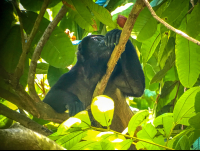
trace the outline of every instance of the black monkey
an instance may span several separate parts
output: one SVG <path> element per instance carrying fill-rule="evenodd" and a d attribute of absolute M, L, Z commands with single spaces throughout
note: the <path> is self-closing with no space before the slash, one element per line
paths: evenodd
<path fill-rule="evenodd" d="M 72 116 L 84 109 L 91 103 L 93 92 L 98 82 L 102 77 L 105 73 L 107 68 L 107 63 L 109 59 L 114 48 L 114 43 L 118 44 L 121 32 L 121 30 L 115 29 L 106 34 L 106 36 L 98 35 L 91 35 L 84 38 L 81 42 L 78 47 L 77 58 L 77 62 L 75 66 L 67 73 L 63 74 L 57 82 L 51 89 L 46 96 L 43 101 L 51 106 L 56 112 L 62 113 L 69 109 L 69 115 Z M 128 40 L 125 50 L 122 54 L 110 78 L 105 91 L 104 94 L 108 95 L 113 92 L 118 87 L 122 93 L 122 94 L 130 96 L 139 97 L 143 94 L 145 86 L 144 74 L 137 56 L 135 49 L 132 44 L 130 40 Z"/>

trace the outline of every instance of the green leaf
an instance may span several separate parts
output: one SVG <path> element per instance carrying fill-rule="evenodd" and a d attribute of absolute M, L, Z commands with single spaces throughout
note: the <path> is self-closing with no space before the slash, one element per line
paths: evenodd
<path fill-rule="evenodd" d="M 176 56 L 176 65 L 180 81 L 184 87 L 186 87 L 190 88 L 194 85 L 197 80 L 199 76 L 200 70 L 200 62 L 199 60 L 200 56 L 199 49 L 200 51 L 199 46 L 183 37 L 177 34 L 176 37 L 176 46 L 175 50 Z M 184 19 L 181 24 L 180 29 L 180 30 L 185 31 L 186 27 L 186 20 Z"/>
<path fill-rule="evenodd" d="M 67 68 L 63 68 L 65 69 L 61 68 L 56 68 L 52 66 L 49 66 L 47 77 L 50 87 L 52 87 L 64 73 L 66 73 L 70 70 Z"/>
<path fill-rule="evenodd" d="M 81 125 L 81 120 L 77 118 L 73 117 L 71 117 L 68 119 L 59 126 L 57 132 L 58 135 L 62 135 L 68 133 L 69 128 L 73 127 L 71 126 L 75 127 L 79 127 L 80 123 Z"/>
<path fill-rule="evenodd" d="M 50 37 L 46 43 L 41 53 L 41 57 L 47 62 L 51 65 L 58 68 L 64 68 L 72 63 L 74 59 L 75 55 L 75 50 L 73 45 L 68 36 L 58 27 L 56 27 L 53 31 Z M 27 34 L 30 34 L 31 31 L 37 16 L 38 16 L 36 13 L 27 11 L 29 12 L 23 12 L 22 15 L 22 19 L 24 27 L 25 30 Z M 39 29 L 35 37 L 31 46 L 31 51 L 35 51 L 34 50 L 39 40 L 43 34 L 43 33 L 49 24 L 51 22 L 44 18 L 43 18 L 39 27 Z"/>
<path fill-rule="evenodd" d="M 1 46 L 0 57 L 0 62 L 1 66 L 3 66 L 6 71 L 10 73 L 14 73 L 16 67 L 18 63 L 20 56 L 22 52 L 21 40 L 20 29 L 19 25 L 14 25 L 11 29 L 9 33 L 4 41 L 3 45 Z"/>
<path fill-rule="evenodd" d="M 8 128 L 13 124 L 13 120 L 6 117 L 2 115 L 0 115 L 0 129 L 4 129 Z"/>
<path fill-rule="evenodd" d="M 161 136 L 157 137 L 157 138 L 155 137 L 157 133 L 157 131 L 154 126 L 150 123 L 146 124 L 137 134 L 137 137 L 148 141 L 158 143 L 162 145 L 164 144 L 164 138 Z M 139 149 L 157 150 L 159 150 L 162 149 L 157 146 L 141 141 L 140 141 L 136 144 L 136 148 Z"/>
<path fill-rule="evenodd" d="M 155 128 L 156 127 L 159 125 L 163 125 L 164 129 L 165 132 L 167 137 L 169 137 L 169 135 L 171 131 L 174 126 L 174 122 L 173 113 L 167 113 L 163 114 L 157 117 L 154 121 Z"/>
<path fill-rule="evenodd" d="M 137 127 L 143 122 L 145 118 L 149 116 L 149 114 L 148 110 L 142 110 L 140 111 L 139 111 L 134 115 L 133 116 L 129 122 L 128 127 L 128 132 L 130 136 L 133 136 Z"/>
<path fill-rule="evenodd" d="M 166 81 L 164 84 L 164 86 L 162 88 L 160 97 L 163 98 L 170 94 L 171 92 L 175 87 L 178 83 L 180 81 Z"/>
<path fill-rule="evenodd" d="M 164 12 L 162 13 L 161 18 L 164 18 L 169 24 L 173 22 L 180 16 L 181 16 L 181 13 L 186 10 L 182 8 L 184 8 L 188 6 L 189 2 L 186 0 L 182 1 L 174 0 L 175 1 L 170 1 L 170 3 Z"/>
<path fill-rule="evenodd" d="M 196 95 L 195 100 L 195 106 L 194 104 L 195 108 L 195 111 L 196 113 L 200 112 L 200 93 L 199 91 Z"/>
<path fill-rule="evenodd" d="M 93 115 L 95 119 L 96 120 L 103 126 L 107 126 L 107 127 L 111 125 L 113 117 L 114 111 L 114 101 L 109 97 L 105 95 L 101 95 L 96 97 L 95 97 L 92 102 L 91 106 L 91 110 Z"/>
<path fill-rule="evenodd" d="M 195 5 L 193 11 L 192 11 L 186 27 L 186 30 L 189 36 L 194 37 L 194 38 L 197 37 L 200 32 L 200 19 L 199 21 L 200 15 L 200 3 L 197 3 L 197 5 Z"/>
<path fill-rule="evenodd" d="M 158 54 L 158 62 L 159 64 L 163 55 L 163 53 L 167 44 L 168 40 L 168 38 L 169 30 L 163 25 L 160 26 L 161 38 L 161 42 Z"/>
<path fill-rule="evenodd" d="M 168 58 L 165 65 L 163 69 L 156 73 L 156 74 L 152 79 L 150 83 L 152 84 L 158 82 L 162 80 L 162 79 L 170 69 L 174 66 L 175 62 L 175 55 L 173 51 Z"/>
<path fill-rule="evenodd" d="M 86 128 L 92 125 L 91 124 L 90 118 L 88 112 L 89 111 L 82 111 L 78 113 L 73 117 L 80 119 L 81 121 L 81 125 L 80 123 L 79 127 Z"/>
<path fill-rule="evenodd" d="M 197 113 L 197 114 L 189 119 L 189 124 L 196 129 L 200 129 L 200 119 L 199 121 L 200 117 L 200 112 Z"/>
<path fill-rule="evenodd" d="M 91 124 L 89 116 L 87 111 L 82 111 L 78 113 L 73 117 L 71 117 L 61 124 L 58 129 L 57 133 L 60 135 L 65 134 L 67 131 L 68 133 L 69 128 L 74 127 L 79 127 L 85 129 L 85 128 L 89 128 Z"/>
<path fill-rule="evenodd" d="M 189 125 L 188 121 L 190 117 L 194 116 L 195 114 L 194 105 L 196 93 L 200 91 L 200 87 L 194 87 L 190 89 L 185 92 L 179 99 L 176 104 L 174 108 L 173 114 L 174 116 L 174 120 L 175 124 L 178 124 Z"/>
<path fill-rule="evenodd" d="M 147 9 L 149 8 L 144 8 L 140 14 L 139 15 L 135 23 L 134 27 L 132 31 L 133 32 L 132 34 L 136 36 L 137 36 L 137 40 L 140 41 L 144 41 L 152 37 L 155 33 L 157 29 L 157 23 L 156 19 L 154 19 L 149 10 Z"/>
<path fill-rule="evenodd" d="M 95 31 L 97 30 L 97 26 L 95 21 L 93 17 L 88 9 L 82 1 L 76 0 L 66 0 L 68 4 L 67 3 L 69 15 L 70 19 L 71 18 L 82 28 L 89 32 L 89 31 L 92 32 L 90 31 Z"/>
<path fill-rule="evenodd" d="M 187 135 L 192 133 L 193 130 L 194 132 L 194 128 L 189 127 L 185 129 L 176 135 L 170 140 L 168 141 L 167 146 L 171 148 L 175 148 L 176 145 L 179 140 L 183 135 Z"/>
<path fill-rule="evenodd" d="M 142 43 L 141 50 L 142 55 L 143 59 L 143 63 L 145 63 L 150 59 L 154 52 L 156 48 L 159 43 L 161 38 L 159 30 L 161 29 L 159 27 L 161 26 L 157 26 L 157 30 L 153 36 L 147 40 Z"/>
<path fill-rule="evenodd" d="M 142 141 L 138 141 L 140 142 L 137 142 L 136 146 L 137 150 L 143 149 L 148 150 L 160 150 L 164 148 L 160 147 L 157 147 L 159 146 L 153 145 Z M 153 142 L 157 144 L 160 144 L 164 146 L 164 137 L 163 136 L 159 136 L 154 138 L 153 137 L 152 141 L 148 140 L 148 141 Z"/>
<path fill-rule="evenodd" d="M 155 75 L 155 71 L 154 71 L 152 66 L 151 65 L 147 63 L 144 68 L 144 70 L 146 74 L 146 75 L 150 81 Z"/>
<path fill-rule="evenodd" d="M 49 66 L 49 64 L 41 62 L 42 63 L 38 63 L 37 66 L 36 70 L 36 74 L 47 74 Z"/>
<path fill-rule="evenodd" d="M 52 18 L 54 19 L 60 10 L 63 5 L 64 4 L 60 1 L 59 3 L 50 9 L 52 12 Z"/>
<path fill-rule="evenodd" d="M 67 134 L 64 136 L 58 139 L 56 142 L 57 143 L 67 149 L 70 149 L 82 139 L 86 134 L 86 132 L 84 131 L 77 131 L 79 132 L 75 132 Z"/>
<path fill-rule="evenodd" d="M 107 9 L 103 7 L 98 5 L 98 4 L 93 3 L 95 2 L 91 2 L 87 0 L 83 0 L 83 4 L 84 2 L 86 6 L 87 5 L 97 19 L 104 24 L 110 27 L 111 28 L 115 28 L 116 26 L 116 25 L 112 20 L 111 14 L 110 13 Z"/>
<path fill-rule="evenodd" d="M 189 140 L 187 136 L 185 135 L 183 135 L 179 140 L 177 144 L 176 145 L 175 150 L 190 150 Z"/>
<path fill-rule="evenodd" d="M 169 39 L 165 48 L 164 49 L 160 62 L 160 65 L 162 69 L 165 65 L 167 60 L 171 54 L 172 53 L 176 52 L 175 51 L 175 38 L 173 37 L 169 37 Z"/>
<path fill-rule="evenodd" d="M 100 143 L 102 150 L 114 150 L 115 149 L 113 143 L 109 142 L 111 141 L 105 140 L 101 140 Z"/>

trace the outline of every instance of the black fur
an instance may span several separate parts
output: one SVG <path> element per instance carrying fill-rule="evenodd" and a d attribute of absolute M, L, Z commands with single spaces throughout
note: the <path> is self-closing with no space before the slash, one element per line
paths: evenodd
<path fill-rule="evenodd" d="M 102 77 L 105 73 L 107 68 L 107 63 L 114 48 L 114 44 L 118 44 L 121 32 L 121 30 L 115 29 L 107 33 L 105 37 L 101 35 L 91 35 L 84 38 L 78 47 L 77 60 L 76 64 L 69 72 L 62 75 L 55 85 L 51 89 L 48 93 L 43 101 L 51 106 L 56 112 L 62 113 L 69 108 L 69 115 L 72 116 L 84 109 L 91 103 L 93 92 L 97 83 Z M 135 49 L 129 39 L 128 41 L 125 50 L 122 54 L 111 76 L 104 94 L 109 94 L 109 92 L 113 92 L 117 88 L 121 89 L 122 94 L 130 96 L 139 97 L 143 94 L 145 85 L 144 75 L 137 55 Z"/>

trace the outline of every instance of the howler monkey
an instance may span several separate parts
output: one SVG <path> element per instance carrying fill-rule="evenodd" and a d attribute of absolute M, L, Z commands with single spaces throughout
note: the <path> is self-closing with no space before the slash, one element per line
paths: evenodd
<path fill-rule="evenodd" d="M 75 66 L 67 73 L 63 74 L 54 86 L 50 90 L 47 94 L 43 101 L 48 104 L 56 111 L 59 113 L 62 113 L 69 109 L 69 115 L 72 116 L 84 109 L 90 104 L 85 102 L 92 101 L 93 92 L 98 82 L 106 72 L 107 67 L 107 63 L 109 59 L 114 48 L 115 44 L 118 44 L 121 32 L 121 30 L 115 29 L 106 34 L 106 36 L 98 35 L 91 35 L 84 38 L 81 42 L 78 47 L 77 58 L 77 62 Z M 144 74 L 137 56 L 135 49 L 130 40 L 128 40 L 125 49 L 120 58 L 110 78 L 104 93 L 109 96 L 117 87 L 122 93 L 124 95 L 139 97 L 143 94 L 145 86 Z"/>

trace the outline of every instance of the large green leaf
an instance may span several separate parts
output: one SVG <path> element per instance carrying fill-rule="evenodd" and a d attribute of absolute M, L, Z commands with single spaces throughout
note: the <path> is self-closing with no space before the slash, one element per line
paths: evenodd
<path fill-rule="evenodd" d="M 56 27 L 52 33 L 50 37 L 46 43 L 42 51 L 41 56 L 43 59 L 51 65 L 58 68 L 64 68 L 69 65 L 73 62 L 75 56 L 75 52 L 74 47 L 67 34 L 66 34 L 58 27 Z M 37 16 L 37 14 L 33 12 L 29 12 L 30 11 L 22 13 L 22 17 L 24 28 L 28 35 L 29 35 L 34 24 L 34 22 Z M 39 29 L 34 39 L 31 47 L 31 51 L 35 51 L 34 50 L 39 40 L 43 34 L 43 33 L 47 27 L 50 22 L 47 19 L 43 18 L 39 27 Z"/>
<path fill-rule="evenodd" d="M 175 124 L 178 124 L 189 125 L 188 121 L 189 119 L 190 118 L 195 115 L 195 111 L 194 107 L 195 97 L 197 93 L 198 92 L 200 91 L 200 87 L 194 87 L 190 89 L 185 92 L 179 99 L 176 104 L 174 108 L 173 114 L 174 116 L 174 120 Z"/>
<path fill-rule="evenodd" d="M 157 23 L 156 19 L 154 19 L 149 10 L 147 9 L 149 8 L 144 8 L 140 14 L 139 15 L 135 23 L 134 27 L 132 31 L 133 32 L 132 34 L 137 36 L 137 40 L 140 41 L 144 41 L 152 37 L 155 33 L 157 29 Z"/>
<path fill-rule="evenodd" d="M 92 15 L 89 10 L 82 1 L 76 0 L 65 0 L 67 4 L 68 7 L 69 17 L 73 19 L 79 26 L 87 31 L 95 31 L 97 30 L 97 26 L 95 21 Z"/>
<path fill-rule="evenodd" d="M 189 88 L 193 86 L 197 80 L 199 76 L 200 72 L 200 62 L 199 60 L 200 56 L 199 49 L 200 51 L 200 46 L 199 46 L 192 42 L 177 34 L 176 39 L 176 45 L 175 49 L 176 57 L 176 65 L 180 81 L 184 87 L 189 87 Z M 185 31 L 186 27 L 186 20 L 184 19 L 181 24 L 180 29 L 180 30 Z"/>
<path fill-rule="evenodd" d="M 164 18 L 166 22 L 167 21 L 170 24 L 174 21 L 181 15 L 184 10 L 185 12 L 185 9 L 183 9 L 189 5 L 189 0 L 185 0 L 181 1 L 177 0 L 172 0 L 174 1 L 170 1 L 170 3 L 163 13 L 162 12 L 161 18 Z"/>
<path fill-rule="evenodd" d="M 143 63 L 145 63 L 150 59 L 154 52 L 156 48 L 159 43 L 161 38 L 159 30 L 161 29 L 159 27 L 161 26 L 157 26 L 157 30 L 153 36 L 147 40 L 142 43 L 141 50 L 142 55 L 143 59 Z"/>

